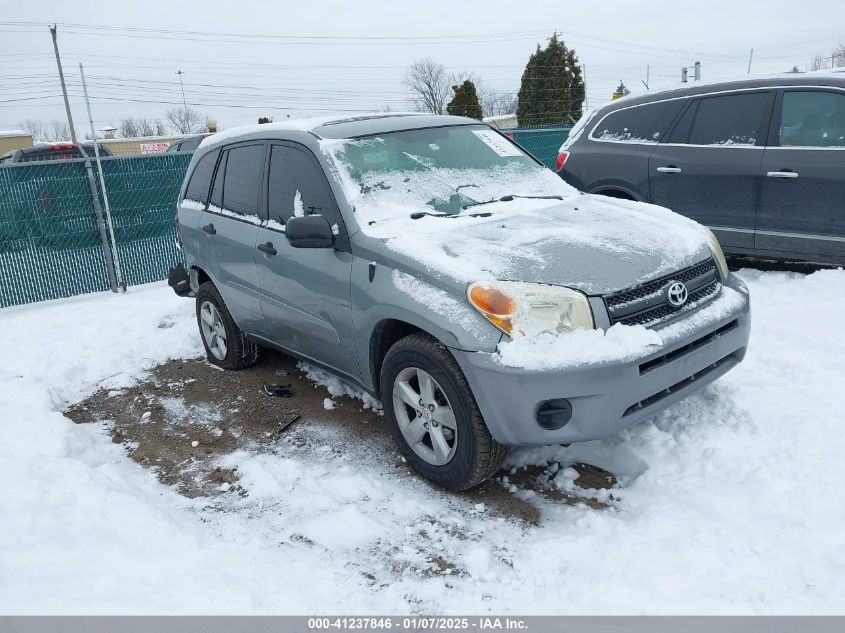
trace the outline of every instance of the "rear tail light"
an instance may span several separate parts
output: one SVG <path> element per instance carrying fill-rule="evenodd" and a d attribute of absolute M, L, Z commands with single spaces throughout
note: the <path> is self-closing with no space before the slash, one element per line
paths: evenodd
<path fill-rule="evenodd" d="M 558 154 L 556 162 L 556 171 L 561 171 L 567 161 L 569 157 L 569 152 L 561 150 Z"/>
<path fill-rule="evenodd" d="M 61 151 L 76 150 L 77 146 L 73 144 L 63 143 L 54 144 L 50 145 L 50 151 Z"/>

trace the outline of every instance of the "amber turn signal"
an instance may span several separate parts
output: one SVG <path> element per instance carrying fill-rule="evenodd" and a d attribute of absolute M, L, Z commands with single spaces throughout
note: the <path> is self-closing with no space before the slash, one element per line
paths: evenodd
<path fill-rule="evenodd" d="M 512 320 L 517 308 L 516 302 L 512 297 L 498 289 L 486 285 L 482 284 L 472 284 L 468 289 L 468 298 L 471 304 L 477 309 L 490 321 L 505 333 L 511 334 L 513 326 Z"/>

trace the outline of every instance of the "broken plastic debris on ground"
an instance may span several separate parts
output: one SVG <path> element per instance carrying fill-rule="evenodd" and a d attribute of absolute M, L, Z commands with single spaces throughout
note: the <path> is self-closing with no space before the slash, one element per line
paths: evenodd
<path fill-rule="evenodd" d="M 579 613 L 842 613 L 845 555 L 845 502 L 840 393 L 845 382 L 845 341 L 835 316 L 845 313 L 845 270 L 824 270 L 806 276 L 793 273 L 743 271 L 753 302 L 752 341 L 745 363 L 703 391 L 610 441 L 515 450 L 496 485 L 514 489 L 540 511 L 529 523 L 495 513 L 476 498 L 444 492 L 383 462 L 388 455 L 367 450 L 367 443 L 326 427 L 320 447 L 282 455 L 239 450 L 220 461 L 216 496 L 187 497 L 162 484 L 154 472 L 135 463 L 102 425 L 72 423 L 60 413 L 99 389 L 119 394 L 164 361 L 201 355 L 192 301 L 177 298 L 164 283 L 133 288 L 125 295 L 97 294 L 0 311 L 6 361 L 0 369 L 0 457 L 7 485 L 0 487 L 0 611 L 6 613 Z M 571 464 L 590 463 L 613 473 L 619 483 L 570 506 L 553 499 L 577 488 Z M 540 463 L 554 489 L 545 495 L 520 489 L 521 466 Z M 318 369 L 302 367 L 324 387 L 312 387 L 333 400 L 360 392 Z M 213 434 L 184 438 L 184 450 L 202 450 Z M 265 398 L 274 403 L 292 403 L 295 398 Z M 343 415 L 345 405 L 324 414 Z M 232 494 L 237 485 L 250 493 Z"/>

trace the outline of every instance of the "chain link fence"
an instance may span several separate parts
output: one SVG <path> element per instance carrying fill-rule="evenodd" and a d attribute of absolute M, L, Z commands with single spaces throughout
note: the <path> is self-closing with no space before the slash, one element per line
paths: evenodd
<path fill-rule="evenodd" d="M 559 148 L 568 136 L 572 126 L 548 125 L 544 126 L 537 126 L 499 129 L 499 130 L 513 140 L 549 168 L 554 170 Z"/>
<path fill-rule="evenodd" d="M 45 300 L 110 289 L 109 270 L 114 252 L 108 239 L 104 248 L 96 207 L 105 208 L 95 161 L 91 161 L 92 175 L 88 173 L 83 159 L 0 165 L 0 307 Z M 182 180 L 191 158 L 188 152 L 140 157 L 111 157 L 102 159 L 102 171 L 109 200 L 117 253 L 122 265 L 123 283 L 130 285 L 165 279 L 168 269 L 181 257 L 175 246 L 175 203 Z"/>

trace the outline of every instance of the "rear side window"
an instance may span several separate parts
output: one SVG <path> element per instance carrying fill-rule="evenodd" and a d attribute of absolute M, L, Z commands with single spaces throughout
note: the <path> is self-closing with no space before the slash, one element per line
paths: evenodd
<path fill-rule="evenodd" d="M 779 146 L 828 147 L 845 147 L 845 94 L 819 91 L 788 91 L 783 93 L 779 138 Z"/>
<path fill-rule="evenodd" d="M 295 215 L 324 215 L 331 225 L 341 221 L 336 201 L 322 169 L 314 158 L 304 151 L 287 146 L 273 145 L 271 151 L 268 191 L 268 205 L 270 219 L 283 223 Z"/>
<path fill-rule="evenodd" d="M 689 143 L 696 145 L 738 145 L 751 146 L 756 145 L 768 123 L 769 106 L 771 97 L 770 93 L 748 93 L 705 98 L 701 99 L 689 137 Z"/>
<path fill-rule="evenodd" d="M 258 198 L 265 158 L 265 144 L 260 144 L 229 148 L 223 186 L 223 208 L 241 215 L 250 216 L 258 216 Z"/>
<path fill-rule="evenodd" d="M 596 140 L 637 143 L 658 143 L 666 129 L 679 110 L 683 102 L 679 100 L 672 100 L 631 107 L 613 112 L 603 118 L 593 130 L 591 137 Z"/>
<path fill-rule="evenodd" d="M 207 200 L 216 161 L 219 152 L 213 151 L 204 155 L 197 164 L 193 172 L 184 198 L 205 204 Z"/>

